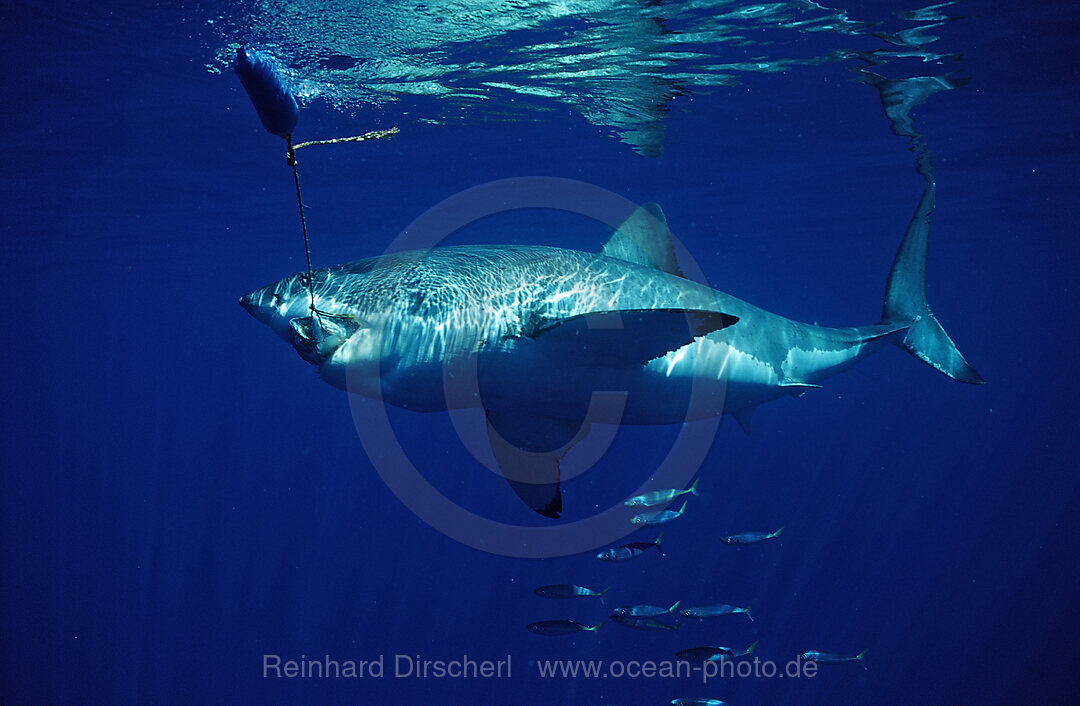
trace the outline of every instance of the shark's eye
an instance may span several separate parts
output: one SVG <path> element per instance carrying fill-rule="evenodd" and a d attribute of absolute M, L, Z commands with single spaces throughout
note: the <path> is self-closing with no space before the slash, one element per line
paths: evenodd
<path fill-rule="evenodd" d="M 302 287 L 307 288 L 309 287 L 309 279 L 307 273 L 303 274 L 299 274 L 298 281 Z"/>
<path fill-rule="evenodd" d="M 276 293 L 274 293 L 271 298 L 270 303 L 270 307 L 278 307 L 281 301 L 281 297 Z"/>

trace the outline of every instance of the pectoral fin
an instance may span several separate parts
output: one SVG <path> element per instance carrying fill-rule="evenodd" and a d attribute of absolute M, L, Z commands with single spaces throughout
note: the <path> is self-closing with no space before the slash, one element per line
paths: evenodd
<path fill-rule="evenodd" d="M 751 431 L 751 419 L 756 407 L 751 406 L 732 411 L 731 413 L 734 418 L 742 429 L 745 434 L 749 435 Z"/>
<path fill-rule="evenodd" d="M 487 423 L 490 443 L 495 460 L 514 492 L 534 511 L 549 518 L 559 518 L 562 508 L 560 481 L 560 462 L 565 453 L 587 433 L 589 425 L 518 413 L 506 413 L 487 411 Z"/>
<path fill-rule="evenodd" d="M 530 332 L 529 336 L 568 364 L 610 365 L 615 364 L 640 365 L 683 347 L 698 338 L 732 325 L 738 321 L 738 317 L 714 311 L 687 309 L 634 309 L 592 312 L 550 322 Z"/>

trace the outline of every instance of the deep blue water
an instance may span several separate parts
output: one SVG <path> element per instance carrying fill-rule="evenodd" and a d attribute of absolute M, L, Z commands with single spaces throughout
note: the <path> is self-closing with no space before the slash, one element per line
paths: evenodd
<path fill-rule="evenodd" d="M 960 61 L 924 67 L 927 76 L 956 70 L 971 83 L 931 98 L 913 114 L 932 151 L 938 183 L 929 273 L 933 309 L 988 385 L 954 383 L 899 350 L 885 350 L 803 398 L 764 405 L 749 436 L 726 418 L 701 472 L 702 493 L 664 538 L 667 553 L 612 567 L 587 555 L 531 561 L 485 554 L 451 540 L 414 516 L 382 483 L 358 440 L 345 395 L 317 379 L 307 364 L 236 304 L 238 295 L 301 269 L 303 258 L 293 187 L 280 140 L 263 132 L 234 74 L 209 71 L 226 42 L 206 20 L 226 14 L 242 27 L 245 6 L 114 7 L 112 11 L 9 4 L 0 13 L 7 49 L 2 277 L 9 304 L 3 354 L 0 526 L 0 703 L 354 703 L 661 704 L 680 696 L 708 695 L 736 704 L 1071 703 L 1077 690 L 1078 503 L 1075 273 L 1078 261 L 1076 9 L 1069 3 L 967 3 L 948 8 L 955 20 L 934 30 Z M 304 151 L 300 164 L 315 263 L 326 265 L 378 254 L 411 221 L 444 198 L 490 180 L 531 175 L 577 178 L 639 202 L 657 201 L 714 286 L 793 319 L 849 326 L 876 321 L 889 263 L 923 187 L 904 140 L 891 134 L 876 93 L 839 63 L 741 76 L 740 84 L 690 92 L 669 102 L 661 157 L 644 157 L 566 104 L 507 121 L 477 102 L 464 120 L 418 121 L 424 102 L 390 101 L 367 108 L 314 99 L 303 109 L 298 140 L 402 126 L 393 140 Z M 746 646 L 759 638 L 758 656 L 784 662 L 806 648 L 866 654 L 866 669 L 840 664 L 803 679 L 728 678 L 702 686 L 694 679 L 540 679 L 533 662 L 543 659 L 661 660 L 698 643 Z M 484 471 L 463 449 L 446 415 L 393 412 L 399 441 L 437 487 L 472 509 L 505 522 L 537 524 L 501 480 Z M 510 679 L 275 679 L 262 676 L 263 654 L 362 660 L 398 654 L 513 661 Z M 653 634 L 607 625 L 596 634 L 547 639 L 524 631 L 529 621 L 567 617 L 595 624 L 613 604 L 753 602 L 756 622 L 735 617 Z M 625 428 L 600 466 L 565 489 L 568 515 L 626 497 L 664 456 L 676 429 Z M 608 235 L 602 225 L 527 210 L 488 220 L 456 234 L 451 242 L 522 242 L 597 250 Z M 606 604 L 544 602 L 531 589 L 558 581 L 612 589 Z M 740 549 L 718 545 L 722 533 L 785 525 L 780 540 Z M 911 6 L 876 2 L 859 16 L 880 19 Z M 477 60 L 498 63 L 506 46 L 479 44 Z"/>

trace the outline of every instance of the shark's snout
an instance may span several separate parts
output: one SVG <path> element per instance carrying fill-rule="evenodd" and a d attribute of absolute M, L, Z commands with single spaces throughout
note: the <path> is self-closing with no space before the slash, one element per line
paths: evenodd
<path fill-rule="evenodd" d="M 256 320 L 270 327 L 277 335 L 290 342 L 294 339 L 290 322 L 295 318 L 308 315 L 308 296 L 294 297 L 282 293 L 282 283 L 276 283 L 253 291 L 239 298 L 239 304 Z"/>
<path fill-rule="evenodd" d="M 261 288 L 240 297 L 239 304 L 251 315 L 260 322 L 270 325 L 280 312 L 276 309 L 277 297 L 266 288 Z"/>
<path fill-rule="evenodd" d="M 257 303 L 254 292 L 239 297 L 239 303 L 247 312 L 253 316 L 256 316 Z"/>

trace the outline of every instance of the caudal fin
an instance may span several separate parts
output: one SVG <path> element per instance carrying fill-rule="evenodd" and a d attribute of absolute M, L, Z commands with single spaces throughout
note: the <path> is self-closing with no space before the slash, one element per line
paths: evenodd
<path fill-rule="evenodd" d="M 695 497 L 699 497 L 699 492 L 697 488 L 699 480 L 700 480 L 700 476 L 695 479 L 693 483 L 688 490 L 688 492 L 693 494 Z"/>
<path fill-rule="evenodd" d="M 907 325 L 906 332 L 894 339 L 898 345 L 941 372 L 958 381 L 975 384 L 986 382 L 964 358 L 931 311 L 926 297 L 926 276 L 930 222 L 935 203 L 935 186 L 932 182 L 926 189 L 910 222 L 907 231 L 895 257 L 887 284 L 882 323 Z"/>

